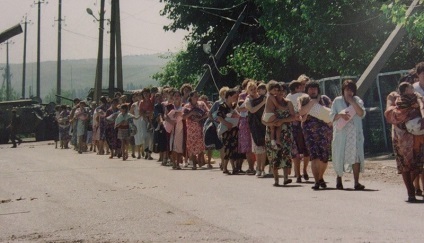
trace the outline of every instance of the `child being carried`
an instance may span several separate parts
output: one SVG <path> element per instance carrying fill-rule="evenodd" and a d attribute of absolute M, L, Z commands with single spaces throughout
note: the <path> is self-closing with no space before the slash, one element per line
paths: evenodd
<path fill-rule="evenodd" d="M 279 115 L 284 109 L 281 104 L 277 102 L 276 96 L 280 90 L 280 86 L 277 81 L 271 80 L 267 85 L 268 94 L 267 95 L 264 113 L 263 112 L 262 120 L 267 123 L 272 123 L 281 118 Z M 281 126 L 276 126 L 270 125 L 271 139 L 271 145 L 274 147 L 281 146 L 281 142 L 280 138 L 281 134 Z"/>

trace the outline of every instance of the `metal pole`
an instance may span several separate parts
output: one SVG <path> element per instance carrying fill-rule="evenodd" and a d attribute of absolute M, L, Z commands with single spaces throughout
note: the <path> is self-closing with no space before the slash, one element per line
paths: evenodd
<path fill-rule="evenodd" d="M 98 51 L 97 64 L 96 71 L 95 84 L 93 98 L 94 101 L 98 102 L 102 93 L 102 76 L 103 56 L 103 41 L 104 21 L 104 16 L 105 0 L 101 0 L 101 5 L 99 15 L 100 13 L 99 28 L 99 42 Z"/>
<path fill-rule="evenodd" d="M 116 41 L 115 43 L 116 37 L 116 30 L 115 32 L 116 26 L 115 27 L 116 21 L 116 1 L 112 0 L 111 9 L 110 31 L 110 48 L 109 69 L 109 97 L 113 97 L 114 93 L 115 81 L 115 55 Z"/>
<path fill-rule="evenodd" d="M 58 44 L 57 63 L 57 94 L 56 103 L 59 104 L 61 103 L 61 32 L 62 12 L 62 0 L 59 0 L 58 9 Z"/>
<path fill-rule="evenodd" d="M 23 59 L 23 64 L 22 81 L 22 98 L 25 98 L 26 78 L 26 54 L 27 36 L 27 16 L 25 16 L 24 29 L 24 42 Z"/>
<path fill-rule="evenodd" d="M 115 4 L 116 10 L 115 9 L 116 21 L 116 44 L 117 64 L 117 87 L 122 90 L 123 90 L 123 78 L 122 59 L 122 53 L 121 38 L 121 34 L 120 15 L 120 0 L 116 0 Z"/>

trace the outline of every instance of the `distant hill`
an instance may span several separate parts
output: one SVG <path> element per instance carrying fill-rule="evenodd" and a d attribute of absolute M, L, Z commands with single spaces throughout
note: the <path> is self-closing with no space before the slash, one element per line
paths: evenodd
<path fill-rule="evenodd" d="M 124 89 L 136 89 L 151 85 L 158 85 L 157 81 L 152 79 L 152 75 L 160 70 L 166 65 L 167 59 L 161 58 L 159 54 L 154 55 L 123 56 L 123 61 Z M 97 59 L 82 59 L 80 60 L 62 60 L 62 90 L 71 91 L 75 92 L 75 96 L 82 96 L 86 95 L 87 90 L 94 87 Z M 52 89 L 56 90 L 57 70 L 57 61 L 48 61 L 40 63 L 41 69 L 40 75 L 41 97 L 43 98 L 50 93 Z M 26 96 L 29 96 L 30 85 L 32 87 L 32 94 L 36 95 L 36 63 L 27 63 L 26 68 Z M 22 64 L 11 64 L 10 68 L 12 76 L 11 80 L 12 88 L 20 94 L 22 89 Z M 104 88 L 108 88 L 109 78 L 109 59 L 103 59 L 103 79 L 102 83 Z M 0 66 L 5 67 L 4 62 Z"/>

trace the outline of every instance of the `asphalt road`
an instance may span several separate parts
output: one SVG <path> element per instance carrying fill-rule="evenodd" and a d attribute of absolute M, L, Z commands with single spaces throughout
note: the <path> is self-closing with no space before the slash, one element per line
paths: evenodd
<path fill-rule="evenodd" d="M 0 242 L 16 241 L 57 242 L 247 242 L 422 242 L 424 236 L 423 203 L 411 204 L 405 203 L 406 193 L 402 185 L 369 180 L 362 183 L 367 186 L 367 191 L 335 190 L 334 178 L 327 177 L 329 190 L 312 191 L 309 183 L 294 184 L 284 187 L 272 187 L 273 179 L 244 175 L 225 175 L 217 168 L 210 170 L 204 169 L 175 171 L 154 161 L 131 159 L 124 161 L 90 153 L 80 155 L 72 150 L 54 149 L 54 145 L 43 143 L 23 143 L 16 149 L 11 149 L 9 145 L 0 145 Z M 352 181 L 347 181 L 344 188 L 351 187 Z M 346 175 L 346 180 L 352 179 L 352 175 Z"/>

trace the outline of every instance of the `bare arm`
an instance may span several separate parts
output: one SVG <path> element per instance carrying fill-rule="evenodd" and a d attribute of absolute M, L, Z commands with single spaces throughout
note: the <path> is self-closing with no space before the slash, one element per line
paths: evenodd
<path fill-rule="evenodd" d="M 266 99 L 263 99 L 262 102 L 255 106 L 252 106 L 250 98 L 248 98 L 245 102 L 246 109 L 251 113 L 255 113 L 265 105 L 266 101 Z"/>
<path fill-rule="evenodd" d="M 300 106 L 299 113 L 302 117 L 303 116 L 307 115 L 312 108 L 313 106 L 314 105 L 318 103 L 318 99 L 311 99 L 308 104 L 305 105 L 301 107 Z"/>

